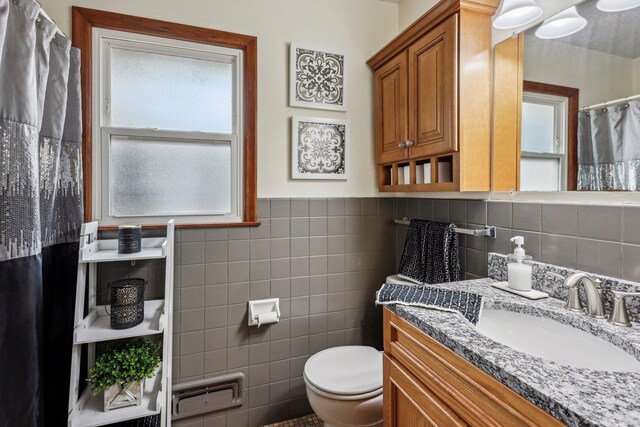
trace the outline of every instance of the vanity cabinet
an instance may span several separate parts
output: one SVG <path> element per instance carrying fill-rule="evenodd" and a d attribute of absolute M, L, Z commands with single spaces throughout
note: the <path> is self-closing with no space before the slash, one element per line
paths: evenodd
<path fill-rule="evenodd" d="M 384 427 L 465 426 L 560 426 L 564 424 L 430 337 L 385 307 L 384 312 L 384 383 Z"/>
<path fill-rule="evenodd" d="M 491 18 L 500 0 L 486 0 L 466 1 L 442 0 L 366 62 L 374 69 L 375 93 L 375 141 L 380 191 L 489 191 L 491 186 L 491 135 L 492 69 Z"/>
<path fill-rule="evenodd" d="M 385 407 L 385 426 L 401 426 L 405 427 L 424 426 L 466 426 L 467 424 L 441 401 L 436 395 L 423 385 L 420 381 L 401 365 L 388 356 L 384 354 L 384 390 L 385 402 L 390 402 Z"/>

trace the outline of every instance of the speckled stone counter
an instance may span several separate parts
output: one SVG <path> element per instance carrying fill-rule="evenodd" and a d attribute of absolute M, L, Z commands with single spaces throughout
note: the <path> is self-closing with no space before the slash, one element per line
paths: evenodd
<path fill-rule="evenodd" d="M 394 311 L 400 316 L 533 403 L 567 424 L 573 426 L 601 425 L 606 426 L 640 426 L 640 373 L 605 372 L 562 365 L 517 351 L 494 341 L 477 332 L 474 326 L 459 314 L 421 308 L 396 305 Z M 581 313 L 570 312 L 563 307 L 564 302 L 554 298 L 532 301 L 491 287 L 492 279 L 481 279 L 438 285 L 446 288 L 463 290 L 480 294 L 485 297 L 484 308 L 521 312 L 534 316 L 547 317 L 591 333 L 620 347 L 640 360 L 640 324 L 634 323 L 632 328 L 616 327 L 603 320 L 593 319 Z"/>

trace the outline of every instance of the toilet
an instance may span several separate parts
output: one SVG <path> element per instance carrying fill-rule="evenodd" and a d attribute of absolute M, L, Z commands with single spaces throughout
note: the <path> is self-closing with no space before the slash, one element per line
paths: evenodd
<path fill-rule="evenodd" d="M 386 281 L 385 283 L 390 284 L 397 284 L 412 285 L 416 285 L 417 283 L 416 282 L 412 282 L 406 279 L 401 278 L 400 276 L 396 274 L 396 275 L 387 276 Z"/>
<path fill-rule="evenodd" d="M 342 346 L 327 349 L 319 352 L 309 358 L 304 367 L 304 378 L 308 398 L 311 406 L 317 416 L 324 421 L 326 427 L 382 426 L 383 412 L 383 371 L 382 353 L 372 347 L 366 346 Z"/>

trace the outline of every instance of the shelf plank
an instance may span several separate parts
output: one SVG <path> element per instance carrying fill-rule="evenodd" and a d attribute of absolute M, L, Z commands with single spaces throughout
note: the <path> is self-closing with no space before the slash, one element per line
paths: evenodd
<path fill-rule="evenodd" d="M 69 416 L 69 427 L 89 427 L 100 426 L 144 417 L 159 414 L 162 408 L 163 398 L 162 369 L 160 368 L 155 376 L 151 379 L 146 379 L 144 392 L 141 405 L 115 409 L 110 411 L 105 412 L 103 402 L 103 393 L 99 393 L 97 396 L 92 395 L 90 387 L 86 388 L 76 406 Z"/>
<path fill-rule="evenodd" d="M 117 245 L 117 239 L 101 240 L 97 240 L 83 247 L 80 252 L 81 259 L 78 261 L 81 263 L 94 263 L 107 262 L 130 261 L 154 259 L 161 259 L 166 257 L 166 238 L 142 238 L 142 248 L 140 252 L 131 254 L 118 254 Z"/>
<path fill-rule="evenodd" d="M 98 306 L 93 309 L 74 330 L 74 344 L 80 344 L 143 336 L 158 334 L 162 333 L 164 329 L 165 318 L 164 313 L 164 300 L 149 300 L 145 302 L 145 308 L 144 319 L 142 323 L 132 328 L 120 330 L 112 329 L 110 325 L 110 316 L 107 314 L 105 306 Z"/>
<path fill-rule="evenodd" d="M 379 192 L 439 192 L 448 191 L 450 192 L 459 191 L 459 187 L 457 183 L 453 182 L 441 182 L 439 183 L 417 184 L 387 185 L 383 185 L 379 187 Z"/>

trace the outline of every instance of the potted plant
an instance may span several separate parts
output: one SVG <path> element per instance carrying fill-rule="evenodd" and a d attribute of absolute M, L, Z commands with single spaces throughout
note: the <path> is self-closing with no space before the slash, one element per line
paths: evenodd
<path fill-rule="evenodd" d="M 136 338 L 117 342 L 100 355 L 89 372 L 88 382 L 94 395 L 104 392 L 104 410 L 108 411 L 112 409 L 141 404 L 145 378 L 152 378 L 155 374 L 161 360 L 160 355 L 160 345 L 142 338 Z"/>

